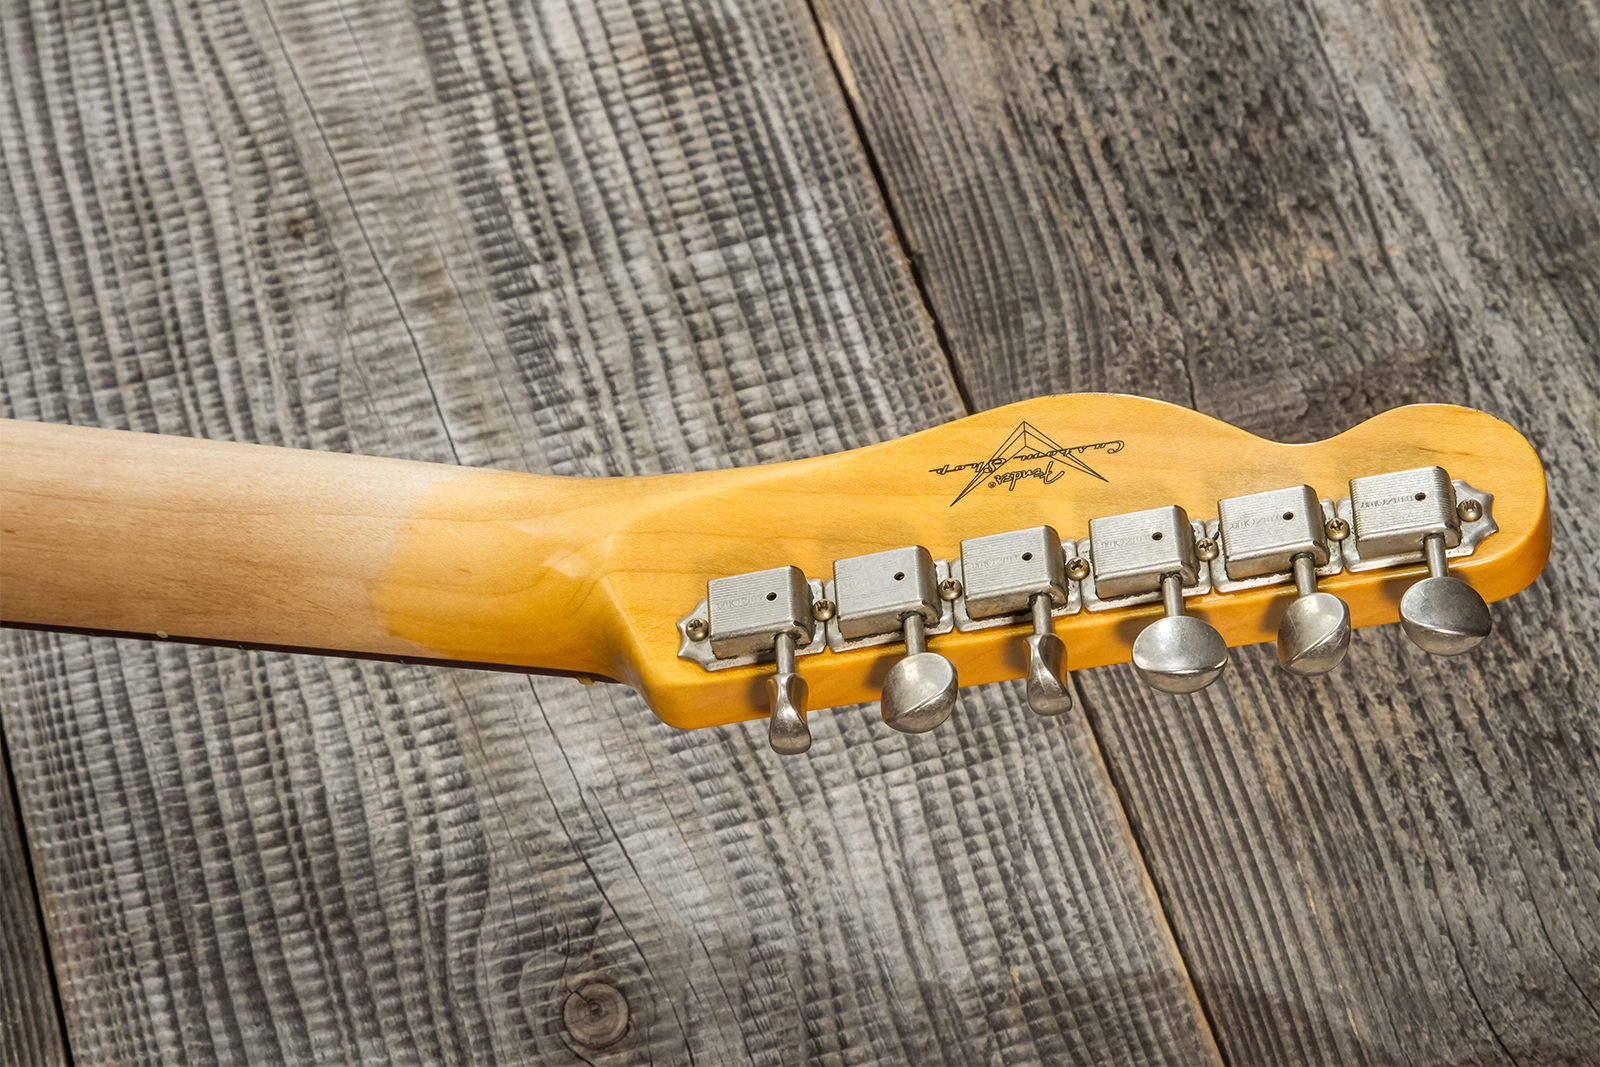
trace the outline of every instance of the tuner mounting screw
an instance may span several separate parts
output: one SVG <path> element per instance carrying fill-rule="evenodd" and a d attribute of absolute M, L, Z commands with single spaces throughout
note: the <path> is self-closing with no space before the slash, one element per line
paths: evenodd
<path fill-rule="evenodd" d="M 1198 558 L 1205 561 L 1210 561 L 1216 559 L 1220 553 L 1217 540 L 1207 537 L 1196 540 L 1195 549 Z"/>
<path fill-rule="evenodd" d="M 701 641 L 706 639 L 709 633 L 709 625 L 704 619 L 696 618 L 690 620 L 684 628 L 691 641 Z"/>
<path fill-rule="evenodd" d="M 1088 577 L 1090 572 L 1090 564 L 1084 557 L 1074 556 L 1067 561 L 1065 570 L 1068 577 L 1076 581 L 1082 581 Z"/>
<path fill-rule="evenodd" d="M 812 616 L 818 621 L 825 622 L 832 619 L 836 612 L 836 606 L 833 601 L 823 598 L 819 598 L 812 605 Z"/>
<path fill-rule="evenodd" d="M 1327 520 L 1326 527 L 1327 536 L 1333 541 L 1341 542 L 1347 539 L 1350 533 L 1350 524 L 1345 520 L 1337 517 Z"/>
<path fill-rule="evenodd" d="M 946 578 L 938 585 L 938 592 L 941 599 L 947 602 L 953 602 L 961 596 L 964 590 L 962 582 L 954 578 Z"/>
<path fill-rule="evenodd" d="M 1479 501 L 1472 499 L 1464 499 L 1458 505 L 1456 510 L 1460 519 L 1465 522 L 1476 522 L 1483 516 L 1483 508 Z"/>

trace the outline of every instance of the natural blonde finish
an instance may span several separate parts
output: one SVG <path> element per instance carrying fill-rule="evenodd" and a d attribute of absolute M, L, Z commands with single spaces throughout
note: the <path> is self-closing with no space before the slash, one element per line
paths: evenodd
<path fill-rule="evenodd" d="M 787 564 L 825 578 L 834 559 L 913 543 L 953 559 L 963 538 L 1041 523 L 1080 538 L 1092 517 L 1176 502 L 1196 517 L 1212 515 L 1218 498 L 1303 483 L 1337 499 L 1351 477 L 1434 464 L 1492 494 L 1499 531 L 1452 569 L 1491 601 L 1514 594 L 1538 575 L 1548 553 L 1549 527 L 1540 462 L 1516 430 L 1484 413 L 1439 404 L 1396 409 L 1325 442 L 1297 446 L 1269 442 L 1186 409 L 1136 397 L 1084 394 L 1025 401 L 891 442 L 833 456 L 745 469 L 643 478 L 571 479 L 37 424 L 5 423 L 0 440 L 0 613 L 7 622 L 559 671 L 620 680 L 636 688 L 667 723 L 692 728 L 763 715 L 765 667 L 710 672 L 679 658 L 675 621 L 703 595 L 708 578 Z M 800 659 L 816 709 L 876 698 L 884 673 L 903 650 L 888 646 Z M 1161 610 L 1152 605 L 1058 619 L 1073 669 L 1123 661 L 1141 625 Z M 1271 640 L 1292 589 L 1277 587 L 1195 598 L 1188 605 L 1236 645 Z M 952 659 L 965 686 L 1021 675 L 1022 627 L 936 636 L 930 646 Z M 1042 476 L 984 479 L 952 505 L 973 471 L 949 469 L 988 459 L 1025 422 L 1064 446 L 1121 442 L 1080 454 L 1098 478 L 1061 459 L 1016 460 L 995 473 L 1037 468 Z M 1424 570 L 1419 566 L 1328 578 L 1321 586 L 1346 598 L 1356 627 L 1395 621 L 1400 594 Z"/>

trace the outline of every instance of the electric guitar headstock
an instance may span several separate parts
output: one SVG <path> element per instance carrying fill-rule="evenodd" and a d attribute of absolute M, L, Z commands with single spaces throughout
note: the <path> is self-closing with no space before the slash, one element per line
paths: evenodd
<path fill-rule="evenodd" d="M 666 723 L 687 729 L 770 715 L 773 748 L 796 753 L 810 744 L 805 711 L 880 699 L 886 723 L 906 732 L 931 729 L 951 714 L 957 687 L 1025 676 L 1033 709 L 1055 715 L 1071 704 L 1063 671 L 1131 660 L 1155 688 L 1182 694 L 1212 683 L 1226 667 L 1228 647 L 1277 639 L 1285 668 L 1309 676 L 1333 669 L 1345 654 L 1351 628 L 1401 620 L 1416 643 L 1442 655 L 1467 651 L 1491 629 L 1486 603 L 1516 593 L 1540 573 L 1550 545 L 1544 481 L 1537 456 L 1513 428 L 1483 413 L 1439 404 L 1393 410 L 1319 444 L 1275 444 L 1186 409 L 1130 396 L 1083 394 L 1035 399 L 849 453 L 757 467 L 637 478 L 571 478 L 0 420 L 0 577 L 5 625 L 562 674 L 631 684 Z"/>
<path fill-rule="evenodd" d="M 907 733 L 933 729 L 949 717 L 961 686 L 1024 676 L 1033 710 L 1058 715 L 1072 705 L 1063 671 L 1129 660 L 1155 690 L 1186 694 L 1212 683 L 1226 668 L 1229 647 L 1276 639 L 1283 668 L 1304 677 L 1330 672 L 1345 658 L 1352 628 L 1401 621 L 1412 641 L 1436 655 L 1468 652 L 1491 632 L 1487 602 L 1511 595 L 1536 578 L 1549 552 L 1545 485 L 1537 457 L 1516 430 L 1486 414 L 1441 404 L 1390 410 L 1328 441 L 1296 446 L 1269 442 L 1189 410 L 1130 396 L 1082 394 L 1029 400 L 880 445 L 811 460 L 683 478 L 685 497 L 665 504 L 658 498 L 614 547 L 617 560 L 638 553 L 649 596 L 624 573 L 614 576 L 613 593 L 633 632 L 631 682 L 667 722 L 688 727 L 768 715 L 773 749 L 794 754 L 810 746 L 806 710 L 880 699 L 885 723 Z"/>

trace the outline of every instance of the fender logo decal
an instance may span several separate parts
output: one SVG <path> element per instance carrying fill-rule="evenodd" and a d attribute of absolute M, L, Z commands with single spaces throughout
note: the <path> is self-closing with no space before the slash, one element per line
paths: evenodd
<path fill-rule="evenodd" d="M 1061 446 L 1028 422 L 1023 420 L 988 460 L 956 464 L 946 464 L 929 472 L 944 475 L 970 470 L 974 472 L 969 482 L 951 502 L 952 507 L 986 480 L 989 488 L 1004 488 L 1013 492 L 1019 482 L 1035 477 L 1048 485 L 1060 479 L 1071 468 L 1102 481 L 1107 480 L 1081 458 L 1083 453 L 1098 450 L 1108 455 L 1118 453 L 1125 445 L 1121 440 L 1066 447 Z M 1044 465 L 1005 470 L 1009 464 L 1044 461 Z M 1062 461 L 1061 469 L 1056 468 L 1056 460 Z"/>

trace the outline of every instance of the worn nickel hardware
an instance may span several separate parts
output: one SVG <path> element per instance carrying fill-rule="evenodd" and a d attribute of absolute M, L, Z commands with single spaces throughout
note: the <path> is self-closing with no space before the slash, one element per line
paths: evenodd
<path fill-rule="evenodd" d="M 1317 584 L 1338 574 L 1427 564 L 1430 574 L 1408 588 L 1400 603 L 1401 624 L 1414 643 L 1433 654 L 1458 655 L 1484 640 L 1492 625 L 1483 597 L 1448 571 L 1448 559 L 1466 556 L 1497 528 L 1491 512 L 1493 497 L 1432 467 L 1351 478 L 1348 496 L 1334 502 L 1304 484 L 1219 499 L 1214 517 L 1196 520 L 1177 504 L 1088 519 L 1087 538 L 1069 540 L 1046 524 L 962 539 L 957 557 L 945 560 L 916 545 L 834 560 L 828 581 L 808 578 L 793 565 L 707 580 L 707 598 L 679 620 L 680 656 L 710 670 L 772 662 L 777 670 L 765 680 L 771 709 L 768 738 L 778 753 L 803 753 L 810 744 L 799 656 L 903 644 L 904 651 L 884 676 L 880 706 L 885 723 L 905 733 L 930 731 L 948 719 L 956 701 L 958 678 L 951 660 L 927 647 L 930 636 L 1025 626 L 1027 697 L 1035 713 L 1054 716 L 1071 708 L 1066 643 L 1056 632 L 1057 620 L 1079 613 L 1116 611 L 1159 602 L 1165 614 L 1144 627 L 1132 642 L 1131 658 L 1144 681 L 1163 692 L 1190 693 L 1214 682 L 1227 666 L 1229 648 L 1217 629 L 1186 611 L 1186 598 L 1213 593 L 1224 596 L 1268 586 L 1293 587 L 1277 634 L 1280 663 L 1302 677 L 1327 674 L 1344 661 L 1351 639 L 1349 605 Z"/>
<path fill-rule="evenodd" d="M 1435 655 L 1459 655 L 1480 644 L 1491 632 L 1492 621 L 1483 598 L 1466 583 L 1448 574 L 1447 552 L 1460 546 L 1464 539 L 1455 486 L 1443 468 L 1430 467 L 1352 479 L 1349 488 L 1356 549 L 1367 558 L 1390 556 L 1413 558 L 1420 553 L 1427 563 L 1430 576 L 1411 586 L 1400 600 L 1401 624 L 1412 642 Z"/>
<path fill-rule="evenodd" d="M 1096 594 L 1102 601 L 1158 592 L 1166 615 L 1145 628 L 1134 641 L 1132 656 L 1135 667 L 1148 685 L 1163 692 L 1186 693 L 1203 688 L 1216 679 L 1229 662 L 1226 642 L 1213 626 L 1185 612 L 1184 587 L 1196 585 L 1209 566 L 1196 554 L 1194 526 L 1184 509 L 1174 505 L 1090 520 L 1090 557 Z"/>
<path fill-rule="evenodd" d="M 930 553 L 920 545 L 836 560 L 830 592 L 837 605 L 835 617 L 829 623 L 830 647 L 902 639 L 907 654 L 893 665 L 884 683 L 880 704 L 883 722 L 901 732 L 920 733 L 936 728 L 948 718 L 955 704 L 958 684 L 956 670 L 947 658 L 925 648 L 928 634 L 950 630 L 949 605 L 940 595 L 940 586 L 947 575 L 945 568 L 937 568 Z"/>
<path fill-rule="evenodd" d="M 963 540 L 960 563 L 965 592 L 963 618 L 969 619 L 969 627 L 992 620 L 1009 623 L 1027 620 L 1034 631 L 1025 640 L 1028 656 L 1026 693 L 1030 708 L 1039 715 L 1056 715 L 1071 709 L 1070 690 L 1063 679 L 1067 648 L 1054 631 L 1053 612 L 1067 610 L 1072 602 L 1070 583 L 1065 572 L 1066 558 L 1058 533 L 1047 525 Z"/>
<path fill-rule="evenodd" d="M 1287 609 L 1278 631 L 1278 651 L 1281 665 L 1292 673 L 1307 676 L 1325 674 L 1338 666 L 1347 652 L 1351 636 L 1350 613 L 1345 602 L 1333 594 L 1316 590 L 1319 573 L 1336 574 L 1340 564 L 1339 545 L 1329 541 L 1327 526 L 1334 505 L 1320 499 L 1312 487 L 1303 485 L 1219 500 L 1217 524 L 1222 551 L 1219 558 L 1227 580 L 1218 577 L 1217 588 L 1224 591 L 1292 576 L 1298 594 Z"/>
<path fill-rule="evenodd" d="M 809 749 L 811 741 L 805 710 L 806 684 L 796 671 L 796 652 L 801 645 L 820 652 L 821 643 L 813 613 L 814 589 L 798 567 L 784 566 L 745 574 L 711 579 L 707 583 L 706 620 L 703 629 L 713 655 L 719 660 L 772 655 L 777 671 L 765 681 L 769 704 L 769 744 L 779 754 L 799 754 Z"/>

